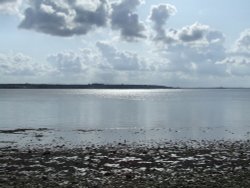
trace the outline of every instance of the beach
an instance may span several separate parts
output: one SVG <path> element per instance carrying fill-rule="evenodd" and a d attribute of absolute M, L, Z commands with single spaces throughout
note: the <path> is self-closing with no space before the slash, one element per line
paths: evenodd
<path fill-rule="evenodd" d="M 250 183 L 250 140 L 189 140 L 181 141 L 167 140 L 157 143 L 153 141 L 144 144 L 135 142 L 126 141 L 101 144 L 86 144 L 71 145 L 62 140 L 60 143 L 52 144 L 40 144 L 47 129 L 28 130 L 22 129 L 0 131 L 1 135 L 6 134 L 23 134 L 24 137 L 29 137 L 28 131 L 37 131 L 36 137 L 37 142 L 31 146 L 8 142 L 1 141 L 0 156 L 0 187 L 97 187 L 105 187 L 109 188 L 114 187 L 249 187 Z"/>

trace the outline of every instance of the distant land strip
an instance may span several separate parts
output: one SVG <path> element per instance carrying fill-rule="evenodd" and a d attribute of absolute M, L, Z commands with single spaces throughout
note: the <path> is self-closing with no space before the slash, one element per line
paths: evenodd
<path fill-rule="evenodd" d="M 177 87 L 158 85 L 149 85 L 143 84 L 145 85 L 135 84 L 104 84 L 100 83 L 86 84 L 34 84 L 26 83 L 24 84 L 0 84 L 0 89 L 250 89 L 249 87 Z"/>
<path fill-rule="evenodd" d="M 123 84 L 94 84 L 96 83 L 92 84 L 48 84 L 0 84 L 0 89 L 174 89 L 174 87 L 163 86 L 157 85 L 143 85 Z"/>

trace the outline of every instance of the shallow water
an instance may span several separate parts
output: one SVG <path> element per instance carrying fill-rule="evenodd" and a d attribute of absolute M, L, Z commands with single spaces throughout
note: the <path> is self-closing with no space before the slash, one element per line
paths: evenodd
<path fill-rule="evenodd" d="M 51 141 L 54 136 L 63 137 L 68 140 L 101 142 L 108 142 L 124 140 L 136 141 L 174 139 L 250 139 L 250 89 L 180 89 L 158 90 L 52 90 L 54 89 L 46 90 L 2 90 L 0 92 L 0 129 L 33 128 L 50 128 L 54 130 L 54 133 L 47 133 L 46 139 Z M 99 130 L 101 131 L 82 132 L 74 131 L 78 129 L 87 130 Z M 11 136 L 17 138 L 17 135 Z"/>

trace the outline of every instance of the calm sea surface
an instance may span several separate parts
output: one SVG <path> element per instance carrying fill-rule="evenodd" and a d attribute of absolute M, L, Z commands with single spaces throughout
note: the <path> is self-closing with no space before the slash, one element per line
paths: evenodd
<path fill-rule="evenodd" d="M 60 131 L 73 131 L 79 129 L 88 130 L 96 129 L 104 131 L 99 137 L 103 137 L 116 139 L 114 135 L 120 134 L 120 139 L 126 138 L 131 139 L 141 137 L 149 139 L 153 139 L 158 138 L 163 139 L 168 138 L 213 139 L 227 138 L 232 139 L 250 139 L 250 89 L 201 89 L 145 90 L 35 90 L 0 90 L 0 129 L 33 128 L 51 128 Z M 92 136 L 90 139 L 97 139 Z M 117 130 L 117 134 L 113 133 Z M 132 132 L 129 136 L 128 132 Z"/>

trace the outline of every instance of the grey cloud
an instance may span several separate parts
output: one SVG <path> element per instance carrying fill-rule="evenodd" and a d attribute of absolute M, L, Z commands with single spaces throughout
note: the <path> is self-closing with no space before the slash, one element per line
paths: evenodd
<path fill-rule="evenodd" d="M 93 24 L 97 26 L 104 26 L 106 25 L 108 12 L 107 6 L 108 6 L 105 0 L 100 0 L 100 4 L 96 9 L 95 11 L 90 11 L 83 8 L 85 7 L 80 7 L 75 4 L 72 4 L 76 12 L 76 16 L 75 19 L 76 23 L 80 23 L 78 24 L 84 23 Z"/>
<path fill-rule="evenodd" d="M 225 39 L 224 35 L 220 32 L 215 30 L 209 29 L 211 28 L 207 25 L 202 24 L 198 23 L 195 23 L 191 25 L 188 25 L 179 29 L 168 28 L 166 27 L 166 23 L 170 16 L 175 14 L 177 11 L 175 7 L 175 6 L 168 4 L 161 4 L 157 6 L 153 6 L 151 9 L 151 12 L 149 16 L 149 20 L 153 23 L 153 30 L 154 30 L 156 34 L 152 39 L 158 43 L 160 43 L 158 42 L 168 45 L 175 45 L 181 43 L 192 43 L 197 45 L 199 43 L 219 43 L 223 44 Z"/>
<path fill-rule="evenodd" d="M 153 22 L 154 26 L 154 30 L 156 31 L 156 35 L 154 38 L 154 40 L 164 40 L 168 37 L 166 37 L 166 32 L 164 26 L 165 28 L 166 23 L 170 16 L 174 15 L 177 11 L 175 7 L 175 6 L 168 4 L 159 4 L 161 5 L 154 6 L 151 8 L 151 12 L 149 16 L 149 20 Z"/>
<path fill-rule="evenodd" d="M 228 76 L 227 69 L 227 67 L 226 66 L 222 64 L 218 64 L 214 62 L 210 61 L 205 61 L 205 62 L 198 64 L 196 64 L 196 67 L 194 71 L 199 75 L 205 76 L 203 75 L 210 76 L 224 77 Z"/>
<path fill-rule="evenodd" d="M 30 1 L 30 6 L 25 10 L 23 19 L 19 26 L 21 28 L 35 31 L 47 34 L 64 37 L 76 35 L 84 35 L 93 29 L 100 27 L 105 27 L 110 20 L 112 29 L 120 31 L 123 38 L 129 41 L 131 41 L 137 38 L 143 38 L 147 37 L 142 33 L 146 30 L 144 24 L 140 21 L 137 13 L 135 13 L 136 7 L 142 2 L 139 0 L 124 0 L 113 2 L 110 7 L 108 0 L 96 0 L 92 1 L 84 0 L 63 0 L 59 1 L 47 0 L 38 0 L 34 1 Z"/>
<path fill-rule="evenodd" d="M 156 33 L 154 40 L 158 42 L 169 43 L 184 42 L 184 43 L 188 42 L 192 42 L 202 40 L 205 38 L 203 37 L 208 37 L 207 40 L 214 40 L 212 39 L 216 37 L 216 34 L 219 35 L 219 33 L 210 33 L 210 36 L 206 35 L 209 28 L 207 25 L 203 25 L 198 23 L 195 23 L 191 25 L 189 25 L 177 30 L 175 29 L 169 29 L 165 28 L 167 20 L 168 20 L 170 16 L 174 15 L 177 11 L 175 7 L 175 6 L 168 4 L 161 4 L 157 6 L 153 6 L 151 9 L 151 12 L 149 16 L 149 20 L 153 22 L 153 28 Z"/>
<path fill-rule="evenodd" d="M 137 13 L 135 13 L 136 7 L 141 4 L 141 0 L 121 0 L 118 2 L 112 3 L 111 22 L 112 28 L 118 30 L 122 31 L 121 32 L 122 37 L 127 40 L 133 40 L 137 38 L 143 38 L 147 37 L 142 33 L 145 31 L 145 27 L 143 23 L 139 20 L 139 17 Z"/>
<path fill-rule="evenodd" d="M 206 37 L 205 35 L 207 41 L 210 43 L 214 43 L 215 45 L 215 43 L 219 44 L 223 44 L 225 41 L 225 37 L 223 33 L 219 31 L 214 30 L 210 30 L 206 33 Z"/>
<path fill-rule="evenodd" d="M 194 24 L 189 26 L 184 27 L 179 31 L 178 32 L 178 39 L 184 42 L 190 42 L 199 40 L 203 39 L 204 36 L 206 31 L 207 31 L 209 27 L 206 25 L 204 25 L 197 23 Z"/>
<path fill-rule="evenodd" d="M 181 43 L 189 45 L 193 45 L 197 46 L 198 45 L 205 46 L 212 45 L 216 46 L 217 45 L 221 46 L 223 45 L 225 41 L 225 37 L 223 33 L 217 30 L 215 30 L 211 28 L 207 25 L 202 24 L 198 23 L 194 23 L 194 24 L 186 26 L 178 30 L 174 30 L 174 32 L 168 33 L 168 36 L 171 36 L 176 43 Z"/>
<path fill-rule="evenodd" d="M 47 0 L 38 0 L 34 1 L 31 1 L 30 7 L 25 10 L 25 18 L 18 27 L 25 29 L 29 29 L 48 34 L 58 36 L 65 36 L 82 35 L 88 33 L 92 29 L 96 27 L 102 27 L 106 25 L 107 20 L 108 8 L 108 3 L 104 0 L 88 1 L 72 0 L 74 1 L 64 0 L 59 1 Z"/>

